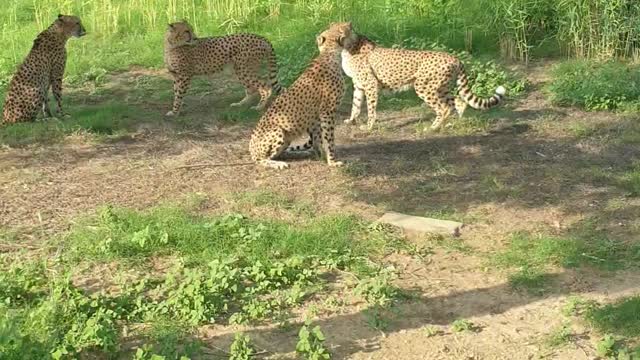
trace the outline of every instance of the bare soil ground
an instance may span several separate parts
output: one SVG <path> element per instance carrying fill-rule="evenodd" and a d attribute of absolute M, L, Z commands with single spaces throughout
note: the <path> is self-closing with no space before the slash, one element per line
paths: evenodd
<path fill-rule="evenodd" d="M 337 130 L 338 157 L 349 165 L 342 169 L 332 169 L 316 159 L 294 160 L 290 170 L 276 171 L 244 165 L 180 168 L 185 165 L 205 163 L 228 164 L 249 162 L 248 141 L 253 124 L 237 117 L 225 106 L 243 95 L 239 87 L 230 82 L 233 98 L 221 95 L 228 82 L 222 76 L 213 88 L 196 87 L 189 95 L 183 119 L 175 120 L 162 119 L 170 102 L 170 97 L 130 97 L 125 90 L 146 77 L 159 75 L 139 69 L 112 77 L 100 90 L 138 107 L 139 116 L 147 120 L 122 134 L 98 142 L 84 132 L 69 136 L 60 142 L 0 148 L 0 227 L 16 232 L 19 246 L 37 250 L 47 237 L 63 232 L 75 218 L 107 203 L 142 209 L 165 201 L 180 200 L 197 192 L 206 196 L 202 212 L 223 213 L 233 210 L 261 216 L 283 217 L 295 222 L 295 213 L 267 206 L 252 206 L 237 200 L 237 193 L 272 192 L 311 206 L 317 214 L 352 213 L 371 221 L 388 210 L 426 216 L 453 218 L 466 223 L 461 239 L 471 250 L 438 249 L 424 261 L 400 256 L 388 259 L 401 270 L 397 285 L 416 294 L 386 315 L 383 330 L 374 330 L 364 304 L 348 297 L 335 309 L 318 300 L 317 322 L 327 336 L 327 343 L 337 359 L 596 359 L 594 344 L 599 336 L 578 322 L 571 322 L 574 336 L 567 345 L 549 348 L 544 339 L 566 321 L 559 311 L 571 294 L 599 300 L 608 300 L 640 293 L 640 272 L 631 270 L 604 274 L 595 270 L 558 269 L 552 276 L 552 288 L 540 295 L 517 292 L 508 285 L 505 273 L 487 266 L 486 255 L 501 249 L 514 231 L 541 231 L 566 235 L 587 221 L 622 241 L 638 240 L 640 236 L 640 200 L 625 196 L 625 190 L 601 179 L 601 173 L 620 171 L 640 157 L 640 147 L 615 140 L 632 120 L 628 116 L 552 107 L 545 100 L 539 86 L 545 81 L 543 68 L 527 69 L 533 89 L 523 98 L 507 100 L 505 108 L 487 114 L 470 114 L 471 120 L 453 120 L 455 126 L 439 134 L 421 133 L 434 115 L 421 106 L 380 112 L 379 127 L 371 133 L 341 124 Z M 298 327 L 263 326 L 243 329 L 273 359 L 293 358 Z M 202 328 L 199 337 L 214 348 L 227 348 L 238 328 L 218 325 Z M 85 104 L 100 103 L 102 92 L 78 90 L 71 96 Z M 467 319 L 477 326 L 474 332 L 454 332 L 450 325 L 457 319 Z M 585 126 L 599 130 L 592 136 L 580 136 L 575 129 Z M 432 337 L 425 332 L 430 325 L 443 331 Z M 346 100 L 341 115 L 346 119 L 350 106 Z M 340 281 L 334 293 L 340 296 Z"/>

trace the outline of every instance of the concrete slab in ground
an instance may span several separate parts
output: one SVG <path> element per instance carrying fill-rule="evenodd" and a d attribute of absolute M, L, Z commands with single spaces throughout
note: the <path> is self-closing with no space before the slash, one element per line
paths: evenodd
<path fill-rule="evenodd" d="M 390 224 L 398 227 L 406 231 L 422 233 L 435 233 L 448 235 L 459 236 L 461 228 L 465 225 L 459 222 L 435 219 L 409 215 L 393 212 L 386 212 L 378 221 L 380 222 Z"/>

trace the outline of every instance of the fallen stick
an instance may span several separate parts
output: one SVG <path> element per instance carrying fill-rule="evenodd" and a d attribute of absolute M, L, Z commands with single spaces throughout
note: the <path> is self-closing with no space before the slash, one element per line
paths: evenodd
<path fill-rule="evenodd" d="M 253 165 L 256 163 L 254 162 L 243 162 L 241 163 L 204 163 L 198 164 L 184 165 L 173 168 L 173 170 L 182 169 L 194 168 L 203 167 L 215 167 L 236 166 L 244 166 Z"/>

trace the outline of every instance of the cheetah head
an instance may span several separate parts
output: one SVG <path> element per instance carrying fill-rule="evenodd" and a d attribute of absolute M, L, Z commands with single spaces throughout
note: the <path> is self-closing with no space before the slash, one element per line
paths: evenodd
<path fill-rule="evenodd" d="M 64 15 L 60 14 L 56 20 L 54 24 L 56 30 L 68 37 L 76 37 L 78 38 L 86 35 L 86 31 L 81 22 L 80 18 L 76 16 L 68 15 Z"/>
<path fill-rule="evenodd" d="M 184 20 L 169 24 L 167 30 L 165 38 L 167 43 L 172 46 L 176 47 L 184 45 L 192 45 L 197 38 L 195 34 L 191 25 Z"/>
<path fill-rule="evenodd" d="M 342 22 L 340 23 L 332 23 L 327 30 L 323 31 L 316 39 L 317 45 L 320 52 L 328 50 L 335 50 L 341 48 L 350 48 L 357 39 L 357 34 L 353 31 L 351 22 Z"/>

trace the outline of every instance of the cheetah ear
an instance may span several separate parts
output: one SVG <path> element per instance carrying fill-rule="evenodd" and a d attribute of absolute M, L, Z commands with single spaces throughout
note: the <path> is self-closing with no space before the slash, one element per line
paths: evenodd
<path fill-rule="evenodd" d="M 168 25 L 169 30 L 170 29 L 174 29 L 174 24 L 170 23 Z"/>
<path fill-rule="evenodd" d="M 58 14 L 58 19 L 60 19 L 64 16 L 62 14 Z"/>
<path fill-rule="evenodd" d="M 321 46 L 326 40 L 326 38 L 324 36 L 320 35 L 316 38 L 317 46 Z"/>

